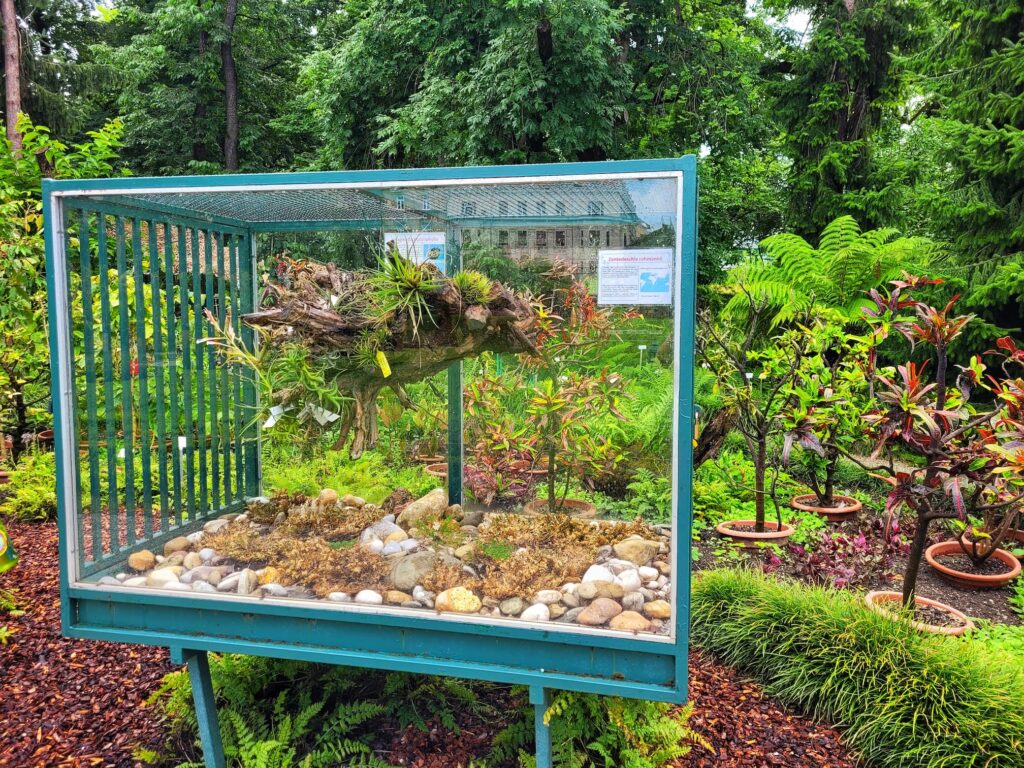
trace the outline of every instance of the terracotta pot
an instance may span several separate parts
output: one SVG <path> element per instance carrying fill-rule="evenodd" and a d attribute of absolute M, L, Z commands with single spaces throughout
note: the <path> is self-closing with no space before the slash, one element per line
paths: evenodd
<path fill-rule="evenodd" d="M 567 498 L 560 503 L 555 513 L 563 513 L 575 517 L 588 519 L 596 517 L 597 509 L 593 504 L 582 500 Z M 549 514 L 548 501 L 545 497 L 527 503 L 523 508 L 523 514 L 533 516 Z"/>
<path fill-rule="evenodd" d="M 52 442 L 54 438 L 54 429 L 45 429 L 36 433 L 36 440 L 43 443 Z"/>
<path fill-rule="evenodd" d="M 861 502 L 849 496 L 834 494 L 833 499 L 838 505 L 831 507 L 825 507 L 817 505 L 817 498 L 815 494 L 805 494 L 793 497 L 789 505 L 798 510 L 814 512 L 823 516 L 830 522 L 840 522 L 852 518 L 863 506 Z"/>
<path fill-rule="evenodd" d="M 960 621 L 960 625 L 949 627 L 933 625 L 914 620 L 908 620 L 913 627 L 921 631 L 941 635 L 959 636 L 976 628 L 971 619 L 961 612 L 940 602 L 920 596 L 915 596 L 915 604 L 929 606 L 947 612 Z M 892 591 L 872 591 L 865 595 L 865 602 L 870 609 L 883 616 L 894 619 L 899 618 L 899 614 L 885 607 L 895 602 L 897 609 L 902 603 L 902 593 Z"/>
<path fill-rule="evenodd" d="M 945 580 L 959 589 L 993 589 L 1005 587 L 1021 573 L 1021 564 L 1013 554 L 1003 549 L 997 549 L 990 557 L 1006 565 L 1010 569 L 1003 574 L 982 575 L 961 571 L 941 562 L 939 558 L 945 555 L 959 554 L 966 558 L 959 543 L 955 541 L 947 541 L 934 544 L 925 551 L 925 558 L 929 565 Z"/>
<path fill-rule="evenodd" d="M 425 467 L 425 471 L 429 474 L 436 477 L 444 479 L 448 476 L 448 464 L 443 462 L 441 463 L 436 463 L 430 464 Z"/>
<path fill-rule="evenodd" d="M 10 472 L 5 470 L 0 470 L 0 485 L 9 483 L 10 479 Z"/>
<path fill-rule="evenodd" d="M 793 527 L 783 522 L 781 530 L 776 522 L 765 521 L 764 525 L 766 530 L 762 532 L 734 530 L 735 526 L 755 526 L 755 520 L 733 520 L 724 522 L 715 527 L 717 532 L 721 535 L 738 541 L 748 548 L 755 548 L 759 542 L 765 542 L 784 543 L 794 531 Z"/>
<path fill-rule="evenodd" d="M 417 462 L 428 464 L 434 464 L 446 462 L 446 457 L 438 455 L 428 455 L 417 455 L 414 457 Z"/>
<path fill-rule="evenodd" d="M 1009 536 L 1011 540 L 1020 545 L 1019 547 L 1014 547 L 1021 553 L 1016 556 L 1024 564 L 1024 529 L 1015 529 L 1009 532 Z"/>

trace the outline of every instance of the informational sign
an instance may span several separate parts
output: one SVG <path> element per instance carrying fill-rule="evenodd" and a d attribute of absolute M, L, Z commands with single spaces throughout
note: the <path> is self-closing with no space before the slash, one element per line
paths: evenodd
<path fill-rule="evenodd" d="M 598 305 L 663 305 L 672 303 L 672 272 L 674 252 L 672 248 L 651 248 L 647 249 L 611 249 L 598 251 Z"/>
<path fill-rule="evenodd" d="M 403 256 L 418 264 L 429 261 L 435 265 L 441 273 L 445 274 L 446 244 L 446 236 L 444 232 L 422 231 L 418 232 L 384 233 L 384 245 L 394 242 L 395 246 Z"/>

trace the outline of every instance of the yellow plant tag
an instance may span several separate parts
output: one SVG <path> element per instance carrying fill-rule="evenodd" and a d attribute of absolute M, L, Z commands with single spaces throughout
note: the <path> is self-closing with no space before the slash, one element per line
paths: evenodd
<path fill-rule="evenodd" d="M 382 351 L 377 351 L 375 357 L 376 360 L 384 378 L 390 377 L 391 373 L 390 365 L 384 352 Z"/>

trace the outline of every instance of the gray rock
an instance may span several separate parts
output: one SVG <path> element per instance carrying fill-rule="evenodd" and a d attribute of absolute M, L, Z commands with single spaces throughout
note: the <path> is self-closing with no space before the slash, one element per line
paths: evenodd
<path fill-rule="evenodd" d="M 97 583 L 100 585 L 109 586 L 121 586 L 122 582 L 117 579 L 117 578 L 109 576 L 104 576 L 99 579 Z"/>
<path fill-rule="evenodd" d="M 598 581 L 609 582 L 614 581 L 615 576 L 610 569 L 602 565 L 595 564 L 588 568 L 582 579 L 583 583 Z"/>
<path fill-rule="evenodd" d="M 519 616 L 526 608 L 526 603 L 521 597 L 512 597 L 504 600 L 499 604 L 499 608 L 502 614 L 509 616 Z"/>
<path fill-rule="evenodd" d="M 406 539 L 398 543 L 402 551 L 408 553 L 416 550 L 419 546 L 419 542 L 415 539 L 409 538 L 411 539 Z"/>
<path fill-rule="evenodd" d="M 425 577 L 433 571 L 437 563 L 437 556 L 431 552 L 417 552 L 404 557 L 395 564 L 391 573 L 391 582 L 395 588 L 402 591 L 409 592 L 417 585 L 421 583 Z"/>
<path fill-rule="evenodd" d="M 252 569 L 245 568 L 240 574 L 237 589 L 238 594 L 243 595 L 248 595 L 255 591 L 259 585 L 258 582 L 258 577 Z"/>
<path fill-rule="evenodd" d="M 197 581 L 192 583 L 191 587 L 192 591 L 200 593 L 216 593 L 217 589 L 212 585 L 204 581 Z"/>
<path fill-rule="evenodd" d="M 376 537 L 373 537 L 361 545 L 371 552 L 378 554 L 382 552 L 385 546 L 384 542 L 380 539 Z"/>
<path fill-rule="evenodd" d="M 566 593 L 562 595 L 561 601 L 566 607 L 571 608 L 579 607 L 581 602 L 580 597 L 574 592 Z"/>
<path fill-rule="evenodd" d="M 375 537 L 382 540 L 386 539 L 390 534 L 404 530 L 392 521 L 381 520 L 367 528 L 360 534 L 360 542 L 365 543 Z"/>
<path fill-rule="evenodd" d="M 392 542 L 384 545 L 380 553 L 381 555 L 385 557 L 403 552 L 401 547 L 398 542 Z"/>
<path fill-rule="evenodd" d="M 561 592 L 557 590 L 541 590 L 535 595 L 534 600 L 537 603 L 542 603 L 546 605 L 557 603 L 561 600 L 563 596 Z"/>
<path fill-rule="evenodd" d="M 217 583 L 216 587 L 219 592 L 233 592 L 237 590 L 241 577 L 241 573 L 232 573 L 223 578 Z"/>
<path fill-rule="evenodd" d="M 621 601 L 622 606 L 624 610 L 629 611 L 640 612 L 643 608 L 645 602 L 644 597 L 640 592 L 632 591 L 624 595 Z"/>
<path fill-rule="evenodd" d="M 572 608 L 566 611 L 563 615 L 556 619 L 556 623 L 575 623 L 579 614 L 584 610 L 581 606 L 576 608 Z"/>
<path fill-rule="evenodd" d="M 204 524 L 203 529 L 204 533 L 214 534 L 220 531 L 231 523 L 229 521 L 222 519 L 215 519 Z"/>
<path fill-rule="evenodd" d="M 186 572 L 181 575 L 180 580 L 183 583 L 190 584 L 199 581 L 206 581 L 215 569 L 211 566 L 199 566 Z"/>
<path fill-rule="evenodd" d="M 204 562 L 211 562 L 216 555 L 216 552 L 213 548 L 207 547 L 199 550 L 199 553 L 198 553 Z"/>
<path fill-rule="evenodd" d="M 470 510 L 462 509 L 460 521 L 462 526 L 470 526 L 477 527 L 483 522 L 484 514 L 482 510 Z"/>
<path fill-rule="evenodd" d="M 115 577 L 119 582 L 122 582 L 126 580 L 130 576 L 126 573 L 119 573 L 115 575 Z"/>

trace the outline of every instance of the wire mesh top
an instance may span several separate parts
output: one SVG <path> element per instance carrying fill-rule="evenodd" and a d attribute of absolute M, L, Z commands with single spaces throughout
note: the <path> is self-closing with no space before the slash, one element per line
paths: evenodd
<path fill-rule="evenodd" d="M 208 191 L 192 190 L 90 196 L 94 199 L 161 213 L 224 218 L 247 224 L 302 223 L 339 223 L 392 226 L 398 229 L 428 229 L 446 225 L 467 226 L 497 226 L 531 222 L 572 225 L 593 222 L 637 224 L 652 214 L 670 216 L 675 210 L 674 185 L 655 179 L 450 185 L 373 188 L 312 188 L 274 189 L 244 188 Z"/>

